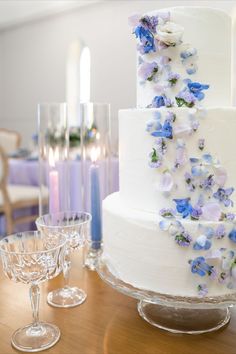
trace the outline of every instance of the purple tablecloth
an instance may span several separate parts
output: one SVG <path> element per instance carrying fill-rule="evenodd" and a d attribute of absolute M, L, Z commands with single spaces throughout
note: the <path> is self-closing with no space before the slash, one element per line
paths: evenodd
<path fill-rule="evenodd" d="M 89 188 L 89 177 L 90 161 L 86 162 L 84 166 L 84 172 L 85 188 L 84 192 L 85 198 L 85 208 L 82 204 L 82 190 L 81 161 L 77 160 L 69 161 L 69 179 L 70 201 L 70 210 L 83 210 L 90 211 Z M 9 161 L 9 183 L 12 184 L 24 185 L 39 186 L 39 165 L 38 161 L 33 160 L 11 159 Z M 118 190 L 119 188 L 118 158 L 112 158 L 110 165 L 111 170 L 108 179 L 107 172 L 104 161 L 100 161 L 100 181 L 101 201 L 109 194 Z M 34 224 L 29 224 L 25 225 L 18 225 L 16 231 L 28 230 L 33 228 Z M 5 231 L 5 222 L 4 217 L 0 217 L 0 235 L 4 235 Z M 20 215 L 28 215 L 32 213 L 32 209 L 28 209 L 19 211 Z"/>

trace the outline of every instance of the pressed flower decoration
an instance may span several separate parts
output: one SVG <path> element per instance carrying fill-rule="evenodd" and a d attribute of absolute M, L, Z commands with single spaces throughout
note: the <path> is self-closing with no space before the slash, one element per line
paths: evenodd
<path fill-rule="evenodd" d="M 159 227 L 163 232 L 167 232 L 177 246 L 183 249 L 191 249 L 192 254 L 196 254 L 185 267 L 195 276 L 199 278 L 196 288 L 196 294 L 200 297 L 205 297 L 209 294 L 208 284 L 210 280 L 230 289 L 236 289 L 236 251 L 220 247 L 221 240 L 226 239 L 233 247 L 236 242 L 236 234 L 235 215 L 231 209 L 233 205 L 232 196 L 235 188 L 227 185 L 227 172 L 218 159 L 207 151 L 208 147 L 204 134 L 200 132 L 201 121 L 207 117 L 207 112 L 202 103 L 209 88 L 209 84 L 200 82 L 194 78 L 198 70 L 197 60 L 198 56 L 197 49 L 188 44 L 183 43 L 184 28 L 180 24 L 172 23 L 170 12 L 160 12 L 153 16 L 132 16 L 130 20 L 137 43 L 139 54 L 138 75 L 141 87 L 153 88 L 153 96 L 146 108 L 152 108 L 145 129 L 153 140 L 152 149 L 148 156 L 148 163 L 151 169 L 157 169 L 157 179 L 155 189 L 170 201 L 168 206 L 159 210 Z M 196 156 L 189 156 L 188 142 L 194 134 L 197 134 L 191 151 L 195 151 Z M 187 108 L 186 117 L 178 114 L 178 107 Z M 178 60 L 182 69 L 177 72 L 172 64 Z M 154 52 L 158 53 L 154 59 Z M 180 76 L 183 71 L 185 77 Z M 178 50 L 173 49 L 178 46 Z M 203 277 L 206 281 L 202 282 Z"/>
<path fill-rule="evenodd" d="M 155 81 L 155 80 L 157 77 L 158 72 L 160 72 L 160 67 L 159 67 L 157 62 L 143 62 L 139 67 L 139 69 L 138 74 L 141 80 L 146 81 Z"/>
<path fill-rule="evenodd" d="M 184 65 L 186 72 L 188 75 L 192 75 L 196 73 L 198 68 L 197 63 L 197 52 L 196 48 L 192 48 L 190 47 L 181 52 L 180 55 L 180 56 L 182 60 L 182 64 Z"/>

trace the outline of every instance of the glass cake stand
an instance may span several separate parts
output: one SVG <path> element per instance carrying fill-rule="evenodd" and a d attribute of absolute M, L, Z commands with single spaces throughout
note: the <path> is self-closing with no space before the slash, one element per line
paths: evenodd
<path fill-rule="evenodd" d="M 100 258 L 97 268 L 97 271 L 102 280 L 115 289 L 124 294 L 139 300 L 137 307 L 139 313 L 142 318 L 154 326 L 168 331 L 174 333 L 198 334 L 215 331 L 225 326 L 230 320 L 230 312 L 229 308 L 233 306 L 236 302 L 236 293 L 224 296 L 198 298 L 200 297 L 180 297 L 162 294 L 142 289 L 136 288 L 115 277 L 110 271 L 104 259 Z"/>

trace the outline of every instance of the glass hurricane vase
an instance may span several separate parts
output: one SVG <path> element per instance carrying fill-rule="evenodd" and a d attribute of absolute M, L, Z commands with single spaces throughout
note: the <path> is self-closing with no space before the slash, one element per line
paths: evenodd
<path fill-rule="evenodd" d="M 39 283 L 55 277 L 61 272 L 64 261 L 64 257 L 66 246 L 66 240 L 64 236 L 60 235 L 56 238 L 52 237 L 48 238 L 40 232 L 34 231 L 29 231 L 13 235 L 6 237 L 0 241 L 0 250 L 2 258 L 3 268 L 4 273 L 9 279 L 26 284 L 30 284 L 30 298 L 33 315 L 33 323 L 26 326 L 15 331 L 12 337 L 12 345 L 18 350 L 26 352 L 35 352 L 50 348 L 60 339 L 60 331 L 58 327 L 52 324 L 39 321 L 39 300 L 40 296 Z"/>
<path fill-rule="evenodd" d="M 48 294 L 47 301 L 51 306 L 58 307 L 63 307 L 65 308 L 78 306 L 84 302 L 87 296 L 84 290 L 74 287 L 69 286 L 69 277 L 71 265 L 70 256 L 71 252 L 79 249 L 84 246 L 85 241 L 88 237 L 88 231 L 91 219 L 91 215 L 89 213 L 81 212 L 73 212 L 69 211 L 67 212 L 63 212 L 52 214 L 48 214 L 38 218 L 36 221 L 37 228 L 49 237 L 58 237 L 63 234 L 67 240 L 67 245 L 65 261 L 63 269 L 64 279 L 64 285 L 62 288 L 54 290 Z"/>

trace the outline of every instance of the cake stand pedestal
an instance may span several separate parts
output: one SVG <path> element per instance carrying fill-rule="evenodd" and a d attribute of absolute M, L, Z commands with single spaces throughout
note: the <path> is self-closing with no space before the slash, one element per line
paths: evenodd
<path fill-rule="evenodd" d="M 130 296 L 139 300 L 137 307 L 139 313 L 142 318 L 154 326 L 168 331 L 174 333 L 198 334 L 215 331 L 225 326 L 230 320 L 230 312 L 229 308 L 233 306 L 236 302 L 236 293 L 224 296 L 198 298 L 200 297 L 180 297 L 167 295 L 133 287 L 133 286 L 124 282 L 111 273 L 104 260 L 101 258 L 98 263 L 97 271 L 102 280 L 123 294 Z"/>

